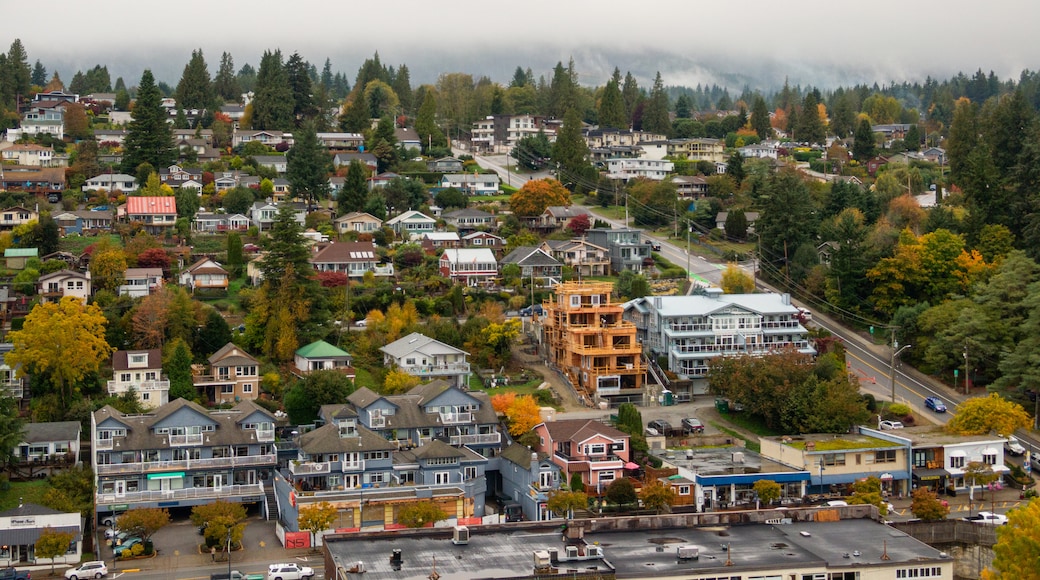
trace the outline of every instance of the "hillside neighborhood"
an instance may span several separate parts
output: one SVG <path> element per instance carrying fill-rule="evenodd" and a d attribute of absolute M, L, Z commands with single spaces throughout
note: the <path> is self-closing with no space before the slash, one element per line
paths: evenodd
<path fill-rule="evenodd" d="M 325 578 L 549 577 L 618 578 L 651 577 L 840 579 L 976 577 L 1003 559 L 1004 526 L 1036 512 L 1036 332 L 1040 319 L 1035 170 L 1040 154 L 1036 73 L 1003 84 L 984 75 L 887 87 L 789 87 L 773 93 L 665 86 L 660 74 L 649 87 L 618 71 L 601 87 L 580 86 L 572 62 L 539 79 L 520 66 L 508 87 L 455 72 L 413 88 L 407 67 L 366 60 L 352 89 L 346 76 L 273 50 L 239 72 L 226 52 L 214 77 L 197 50 L 175 88 L 145 72 L 113 84 L 101 64 L 68 82 L 30 66 L 19 40 L 0 63 L 0 443 L 5 471 L 0 483 L 0 569 L 97 570 L 97 577 L 173 553 L 183 540 L 199 569 L 241 557 L 269 567 L 266 578 L 292 578 L 262 554 L 266 546 L 287 557 L 316 552 Z M 968 544 L 986 553 L 985 560 L 947 553 Z M 784 551 L 751 557 L 764 544 Z"/>

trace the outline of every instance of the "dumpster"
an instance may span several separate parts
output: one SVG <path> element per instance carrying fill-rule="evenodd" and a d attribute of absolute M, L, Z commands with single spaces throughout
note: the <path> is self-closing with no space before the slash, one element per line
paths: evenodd
<path fill-rule="evenodd" d="M 715 400 L 715 406 L 717 411 L 721 413 L 729 413 L 729 404 L 728 400 L 719 398 Z"/>

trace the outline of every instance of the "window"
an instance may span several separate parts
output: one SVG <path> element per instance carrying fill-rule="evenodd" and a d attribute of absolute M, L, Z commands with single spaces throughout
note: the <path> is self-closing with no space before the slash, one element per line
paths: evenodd
<path fill-rule="evenodd" d="M 131 380 L 131 374 L 129 373 L 121 373 L 120 376 L 120 381 L 123 382 L 130 382 Z"/>
<path fill-rule="evenodd" d="M 965 456 L 950 456 L 950 464 L 951 468 L 963 469 L 965 465 Z"/>
<path fill-rule="evenodd" d="M 146 392 L 142 393 L 141 392 L 141 396 L 143 401 L 147 401 L 150 400 L 150 393 Z"/>
<path fill-rule="evenodd" d="M 592 456 L 604 455 L 606 448 L 604 444 L 594 444 L 586 446 L 586 454 Z"/>
<path fill-rule="evenodd" d="M 464 480 L 470 480 L 477 478 L 477 468 L 470 466 L 468 467 L 464 467 Z"/>
<path fill-rule="evenodd" d="M 679 486 L 679 495 L 689 495 L 690 493 L 690 486 L 686 485 L 682 485 L 684 486 Z"/>
<path fill-rule="evenodd" d="M 846 464 L 845 453 L 835 453 L 833 454 L 823 454 L 823 464 L 826 466 L 843 466 Z"/>
<path fill-rule="evenodd" d="M 444 484 L 450 483 L 450 472 L 434 472 L 434 482 L 439 485 Z"/>
<path fill-rule="evenodd" d="M 573 307 L 580 307 L 581 303 L 581 296 L 579 295 L 571 295 L 570 298 L 570 306 Z"/>
<path fill-rule="evenodd" d="M 598 482 L 612 482 L 615 478 L 615 472 L 611 471 L 601 471 L 598 476 Z"/>
<path fill-rule="evenodd" d="M 253 391 L 253 385 L 251 384 L 244 384 L 242 389 L 243 393 L 252 393 Z"/>
<path fill-rule="evenodd" d="M 983 462 L 989 465 L 996 465 L 996 453 L 988 449 L 983 452 L 982 459 L 983 457 Z"/>
<path fill-rule="evenodd" d="M 221 393 L 224 394 L 233 394 L 234 392 L 234 385 L 232 384 L 224 384 L 221 388 Z"/>
<path fill-rule="evenodd" d="M 874 459 L 875 463 L 892 463 L 896 462 L 896 450 L 885 450 L 883 451 L 876 451 Z"/>

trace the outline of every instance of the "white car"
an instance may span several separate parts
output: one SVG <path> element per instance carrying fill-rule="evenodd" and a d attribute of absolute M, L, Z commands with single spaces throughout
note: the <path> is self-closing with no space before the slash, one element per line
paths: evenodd
<path fill-rule="evenodd" d="M 1010 436 L 1006 439 L 1004 447 L 1008 453 L 1014 456 L 1020 456 L 1024 454 L 1026 450 L 1019 440 L 1014 436 Z"/>
<path fill-rule="evenodd" d="M 880 421 L 879 426 L 881 430 L 886 430 L 903 429 L 904 425 L 898 421 Z"/>
<path fill-rule="evenodd" d="M 295 563 L 270 564 L 267 576 L 267 580 L 290 580 L 309 579 L 314 577 L 314 572 L 312 568 L 308 567 L 302 567 Z"/>
<path fill-rule="evenodd" d="M 994 525 L 1006 525 L 1008 520 L 1006 516 L 1001 514 L 997 514 L 990 512 L 983 511 L 973 516 L 965 517 L 963 520 L 979 524 Z"/>
<path fill-rule="evenodd" d="M 101 561 L 89 561 L 82 563 L 77 567 L 65 571 L 64 576 L 66 579 L 75 580 L 95 578 L 93 579 L 101 578 L 107 575 L 108 571 L 105 562 Z"/>

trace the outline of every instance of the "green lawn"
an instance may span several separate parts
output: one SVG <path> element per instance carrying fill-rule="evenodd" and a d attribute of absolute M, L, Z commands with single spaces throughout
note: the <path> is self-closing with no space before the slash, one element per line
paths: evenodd
<path fill-rule="evenodd" d="M 362 368 L 356 368 L 355 370 L 356 374 L 354 382 L 357 388 L 366 387 L 376 392 L 380 392 L 382 388 L 382 384 L 377 382 L 377 381 L 370 371 Z"/>
<path fill-rule="evenodd" d="M 720 423 L 709 421 L 710 424 L 719 430 L 719 431 L 731 436 L 743 440 L 745 443 L 745 447 L 749 450 L 757 453 L 761 451 L 760 443 L 756 440 L 751 439 L 734 430 L 728 428 Z"/>
<path fill-rule="evenodd" d="M 59 249 L 76 255 L 82 254 L 85 248 L 100 241 L 106 236 L 81 236 L 73 235 L 61 238 L 59 242 Z M 122 242 L 119 236 L 115 234 L 111 234 L 107 236 L 115 247 L 122 247 Z"/>
<path fill-rule="evenodd" d="M 24 503 L 31 503 L 40 504 L 43 496 L 50 488 L 48 481 L 44 479 L 21 482 L 12 482 L 8 491 L 0 494 L 0 512 L 12 509 L 17 508 L 20 500 Z"/>
<path fill-rule="evenodd" d="M 759 417 L 748 413 L 738 412 L 729 412 L 727 413 L 719 413 L 722 419 L 756 435 L 766 437 L 783 435 L 770 429 L 769 429 Z"/>

